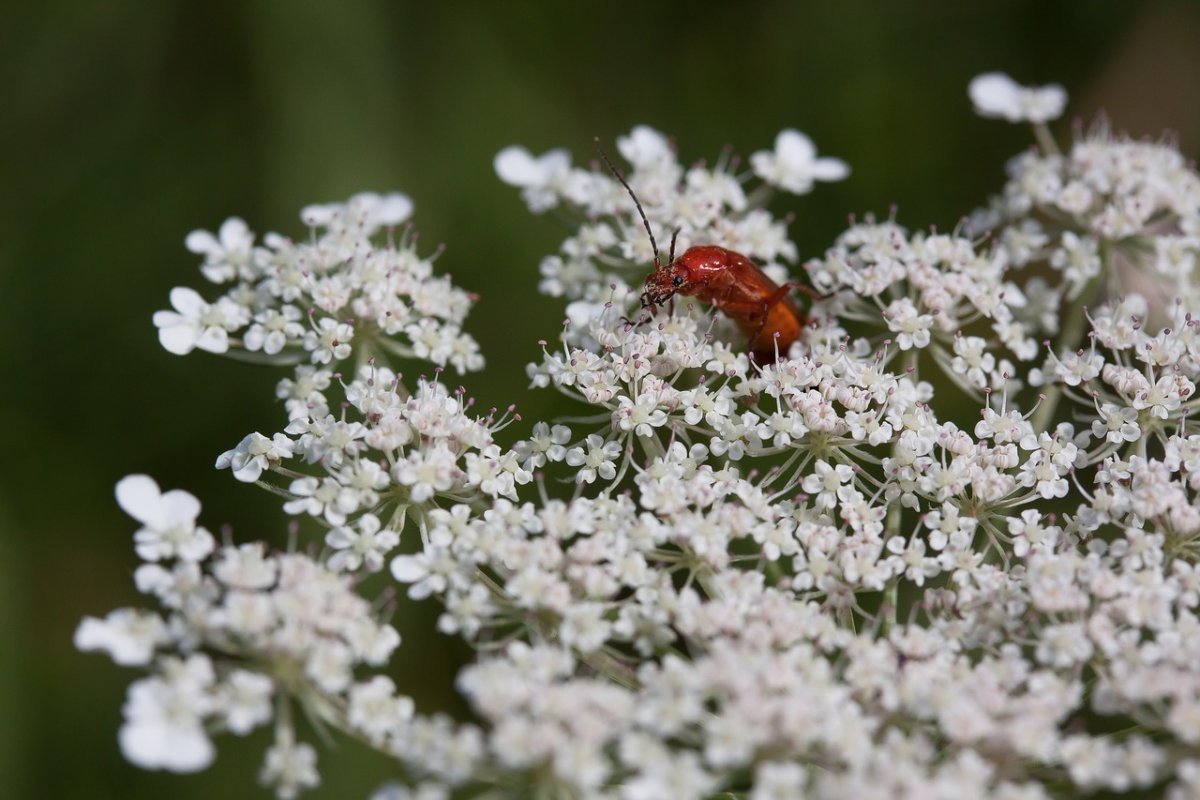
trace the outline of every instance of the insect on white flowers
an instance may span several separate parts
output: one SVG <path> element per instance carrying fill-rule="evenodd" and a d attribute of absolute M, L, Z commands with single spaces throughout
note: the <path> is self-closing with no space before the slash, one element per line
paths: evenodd
<path fill-rule="evenodd" d="M 1061 87 L 1026 88 L 992 73 L 973 80 L 968 92 L 980 115 L 1031 123 L 1040 146 L 1011 160 L 1007 182 L 953 233 L 905 229 L 897 219 L 858 218 L 823 251 L 804 257 L 766 204 L 775 190 L 803 194 L 850 171 L 792 128 L 746 159 L 680 160 L 668 136 L 642 125 L 616 141 L 628 175 L 513 145 L 496 156 L 495 170 L 537 215 L 553 209 L 570 233 L 540 264 L 541 291 L 563 307 L 562 336 L 530 347 L 530 387 L 557 391 L 574 404 L 570 420 L 523 420 L 514 408 L 478 414 L 469 392 L 447 377 L 484 366 L 465 319 L 475 297 L 440 277 L 403 223 L 413 211 L 407 196 L 366 194 L 302 211 L 309 237 L 254 236 L 239 218 L 187 238 L 205 278 L 230 289 L 213 300 L 180 288 L 154 320 L 168 352 L 228 351 L 288 369 L 277 385 L 282 431 L 246 435 L 216 466 L 271 491 L 294 526 L 290 550 L 213 540 L 193 496 L 134 475 L 118 483 L 117 503 L 135 519 L 136 587 L 158 606 L 83 619 L 74 642 L 148 673 L 131 685 L 118 738 L 125 757 L 143 768 L 193 772 L 212 763 L 218 731 L 272 730 L 259 780 L 284 799 L 319 783 L 316 747 L 333 730 L 392 759 L 410 782 L 381 786 L 375 798 L 523 797 L 628 798 L 929 796 L 1047 798 L 1087 794 L 1194 798 L 1200 785 L 1200 623 L 1200 398 L 1200 175 L 1174 145 L 1129 139 L 1098 125 L 1060 148 L 1048 126 L 1066 106 Z M 647 227 L 683 249 L 705 244 L 740 252 L 781 287 L 799 277 L 818 291 L 802 329 L 776 359 L 750 359 L 744 332 L 725 315 L 682 301 L 658 311 L 652 324 L 630 324 L 654 255 Z M 388 615 L 424 599 L 441 604 L 437 627 L 477 650 L 455 683 L 474 714 L 469 722 L 427 713 L 384 673 L 401 640 Z"/>

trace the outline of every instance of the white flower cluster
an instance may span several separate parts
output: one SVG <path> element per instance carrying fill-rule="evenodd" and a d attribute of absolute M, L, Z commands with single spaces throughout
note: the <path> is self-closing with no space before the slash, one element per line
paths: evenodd
<path fill-rule="evenodd" d="M 119 663 L 157 664 L 155 684 L 131 693 L 126 730 L 141 732 L 179 705 L 186 724 L 169 730 L 192 745 L 191 769 L 211 759 L 204 723 L 238 732 L 273 716 L 282 735 L 262 775 L 284 797 L 315 781 L 314 756 L 285 715 L 293 699 L 398 760 L 417 785 L 383 787 L 377 798 L 446 798 L 470 782 L 464 796 L 593 798 L 597 800 L 954 797 L 1042 800 L 1102 791 L 1182 800 L 1200 795 L 1200 410 L 1200 276 L 1196 272 L 1200 181 L 1175 150 L 1094 131 L 1064 156 L 1044 149 L 1017 158 L 1003 193 L 971 221 L 991 236 L 908 232 L 893 220 L 856 223 L 803 269 L 819 298 L 804 311 L 802 336 L 773 363 L 753 364 L 734 325 L 712 310 L 683 302 L 649 322 L 627 320 L 654 254 L 632 198 L 600 165 L 577 170 L 565 152 L 502 151 L 495 167 L 537 213 L 554 207 L 577 216 L 578 227 L 542 265 L 542 291 L 568 302 L 564 335 L 527 369 L 534 387 L 552 387 L 587 409 L 570 423 L 535 422 L 529 437 L 504 448 L 492 436 L 509 418 L 472 418 L 464 394 L 423 379 L 410 394 L 391 370 L 365 361 L 345 388 L 346 412 L 334 417 L 326 392 L 338 379 L 314 357 L 279 387 L 293 422 L 283 434 L 250 437 L 217 462 L 243 480 L 282 475 L 288 513 L 311 515 L 326 527 L 324 563 L 249 548 L 214 550 L 191 497 L 128 478 L 117 498 L 145 527 L 135 537 L 140 556 L 177 563 L 137 579 L 169 609 L 168 617 L 126 611 L 79 628 L 79 646 L 106 648 Z M 662 134 L 640 127 L 617 143 L 651 229 L 684 245 L 715 244 L 752 256 L 778 282 L 799 254 L 763 204 L 772 186 L 799 193 L 848 173 L 796 131 L 782 132 L 773 150 L 684 169 Z M 358 600 L 344 573 L 374 572 L 386 563 L 412 599 L 436 598 L 444 609 L 437 626 L 476 645 L 480 656 L 458 676 L 480 728 L 420 716 L 385 677 L 356 678 L 355 664 L 380 665 L 397 642 L 359 605 L 360 620 L 276 601 L 288 563 L 340 610 Z M 1061 112 L 1061 98 L 988 77 L 971 88 L 981 113 L 1042 123 Z M 260 586 L 228 579 L 225 563 L 250 553 L 272 573 Z M 142 765 L 181 768 L 134 736 L 121 734 L 127 755 Z M 392 554 L 407 523 L 420 532 L 417 552 Z M 241 673 L 237 728 L 223 687 Z M 292 472 L 285 459 L 308 462 L 321 474 Z M 553 476 L 574 489 L 556 497 Z"/>
<path fill-rule="evenodd" d="M 272 475 L 283 480 L 270 486 L 283 497 L 286 513 L 308 515 L 326 529 L 326 564 L 337 571 L 380 571 L 386 555 L 397 546 L 408 512 L 435 508 L 447 499 L 483 507 L 499 496 L 515 497 L 515 485 L 532 480 L 513 453 L 502 453 L 491 435 L 512 420 L 508 413 L 481 418 L 467 412 L 473 401 L 437 380 L 447 362 L 460 372 L 483 366 L 475 340 L 458 329 L 473 299 L 433 273 L 431 261 L 417 257 L 413 235 L 381 245 L 373 239 L 409 216 L 412 205 L 405 196 L 361 194 L 344 204 L 307 207 L 300 216 L 314 229 L 312 242 L 298 245 L 272 233 L 259 248 L 240 219 L 225 222 L 218 237 L 199 231 L 188 236 L 188 248 L 205 256 L 202 273 L 215 282 L 236 281 L 237 285 L 213 305 L 203 304 L 193 290 L 180 288 L 171 293 L 178 312 L 160 312 L 155 318 L 163 344 L 170 352 L 185 353 L 196 348 L 222 352 L 232 344 L 277 363 L 296 363 L 292 377 L 280 380 L 276 393 L 287 409 L 287 428 L 268 436 L 254 431 L 218 457 L 216 465 L 243 482 L 264 482 Z M 386 362 L 392 358 L 423 359 L 437 365 L 433 381 L 421 376 L 410 389 Z M 249 323 L 239 341 L 228 336 Z"/>
<path fill-rule="evenodd" d="M 1074 143 L 1068 153 L 1029 151 L 1009 163 L 1010 181 L 988 210 L 978 214 L 972 222 L 974 228 L 1001 228 L 1002 251 L 1017 266 L 1043 261 L 1060 274 L 1061 288 L 1070 299 L 1088 298 L 1088 287 L 1104 288 L 1107 298 L 1137 292 L 1161 307 L 1178 301 L 1193 310 L 1200 301 L 1195 274 L 1200 252 L 1200 178 L 1175 147 L 1167 144 L 1116 137 L 1102 124 Z"/>
<path fill-rule="evenodd" d="M 143 562 L 134 575 L 138 590 L 158 600 L 162 612 L 118 608 L 104 619 L 86 618 L 76 631 L 75 644 L 82 650 L 106 650 L 118 664 L 146 667 L 152 674 L 131 684 L 119 738 L 123 754 L 136 765 L 188 773 L 208 767 L 216 754 L 209 734 L 217 730 L 243 735 L 275 719 L 275 742 L 267 752 L 261 778 L 284 799 L 317 785 L 316 752 L 310 745 L 297 742 L 290 720 L 296 702 L 318 723 L 357 732 L 423 771 L 452 781 L 467 771 L 478 747 L 475 731 L 455 728 L 444 719 L 414 719 L 412 700 L 398 693 L 386 675 L 356 680 L 356 667 L 385 665 L 401 639 L 393 627 L 379 620 L 371 602 L 357 593 L 354 581 L 299 553 L 272 554 L 260 543 L 216 548 L 210 534 L 195 523 L 201 507 L 193 496 L 177 489 L 163 494 L 148 476 L 129 476 L 117 485 L 117 498 L 123 508 L 145 526 L 135 535 Z M 440 744 L 448 737 L 458 747 L 446 754 L 409 739 L 432 727 Z"/>
<path fill-rule="evenodd" d="M 163 494 L 149 477 L 134 474 L 117 484 L 116 499 L 143 527 L 136 535 L 138 553 L 144 562 L 133 575 L 139 591 L 158 600 L 162 613 L 121 607 L 102 619 L 86 618 L 75 633 L 78 649 L 107 651 L 117 663 L 149 668 L 151 675 L 130 685 L 120 737 L 121 750 L 135 765 L 185 772 L 205 769 L 216 755 L 208 730 L 219 728 L 242 736 L 272 719 L 278 694 L 293 691 L 303 696 L 308 685 L 323 703 L 312 707 L 324 715 L 336 714 L 335 700 L 354 692 L 353 669 L 357 663 L 384 664 L 401 640 L 394 628 L 374 620 L 370 603 L 355 593 L 352 583 L 299 554 L 269 555 L 260 544 L 217 548 L 209 532 L 195 524 L 201 507 L 195 497 L 178 489 Z M 313 750 L 283 736 L 267 754 L 271 781 L 282 797 L 317 783 Z M 269 766 L 283 758 L 289 765 Z"/>
<path fill-rule="evenodd" d="M 273 232 L 259 245 L 243 220 L 231 217 L 216 234 L 198 230 L 187 236 L 187 249 L 204 257 L 200 272 L 213 284 L 234 284 L 224 295 L 210 303 L 192 288 L 176 287 L 169 296 L 174 310 L 153 315 L 164 349 L 179 355 L 198 349 L 221 354 L 237 347 L 248 356 L 274 363 L 306 362 L 323 367 L 343 361 L 354 351 L 360 365 L 375 357 L 391 354 L 451 365 L 459 372 L 478 370 L 484 365 L 475 341 L 459 329 L 472 301 L 470 294 L 454 287 L 446 277 L 433 277 L 431 260 L 417 256 L 414 236 L 407 230 L 398 242 L 392 240 L 391 230 L 410 216 L 413 203 L 403 194 L 379 195 L 364 192 L 341 204 L 307 206 L 300 215 L 312 232 L 308 242 L 296 242 Z M 377 242 L 382 230 L 388 234 L 385 245 Z"/>

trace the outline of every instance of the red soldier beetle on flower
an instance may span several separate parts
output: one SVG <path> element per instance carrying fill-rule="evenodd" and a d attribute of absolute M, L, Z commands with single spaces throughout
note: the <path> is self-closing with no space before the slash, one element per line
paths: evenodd
<path fill-rule="evenodd" d="M 597 149 L 609 169 L 631 196 L 650 239 L 655 263 L 654 270 L 646 277 L 640 305 L 654 316 L 657 308 L 669 302 L 677 295 L 692 297 L 715 307 L 731 319 L 748 339 L 748 347 L 752 360 L 759 364 L 772 363 L 786 354 L 811 320 L 790 296 L 791 289 L 798 289 L 819 300 L 820 296 L 807 285 L 791 282 L 779 286 L 747 256 L 719 246 L 707 245 L 690 247 L 676 259 L 674 254 L 677 231 L 673 234 L 667 261 L 662 263 L 650 224 L 638 198 L 596 139 Z"/>

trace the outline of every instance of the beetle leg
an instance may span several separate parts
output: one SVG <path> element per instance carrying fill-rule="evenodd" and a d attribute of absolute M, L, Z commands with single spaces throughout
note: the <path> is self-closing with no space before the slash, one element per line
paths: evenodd
<path fill-rule="evenodd" d="M 636 322 L 627 316 L 622 316 L 621 321 L 626 325 L 632 327 L 637 327 L 650 321 L 655 314 L 656 305 L 653 301 L 648 299 L 647 294 L 643 293 L 640 297 L 640 311 L 643 312 L 649 310 L 650 314 L 639 313 L 639 318 Z"/>
<path fill-rule="evenodd" d="M 831 295 L 822 295 L 810 286 L 803 283 L 792 282 L 784 285 L 786 287 L 798 290 L 812 299 L 818 301 L 828 299 Z"/>

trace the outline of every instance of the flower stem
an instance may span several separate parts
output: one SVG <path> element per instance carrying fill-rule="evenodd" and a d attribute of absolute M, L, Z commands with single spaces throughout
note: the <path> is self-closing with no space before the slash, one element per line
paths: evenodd
<path fill-rule="evenodd" d="M 1073 349 L 1079 346 L 1088 321 L 1086 310 L 1089 304 L 1098 294 L 1101 284 L 1100 278 L 1094 278 L 1083 294 L 1088 301 L 1068 316 L 1058 341 L 1057 351 L 1061 352 L 1066 349 Z M 1063 392 L 1062 385 L 1058 380 L 1046 390 L 1040 405 L 1031 420 L 1034 430 L 1039 432 L 1044 431 L 1053 419 Z M 1104 274 L 1103 268 L 1100 275 Z"/>

